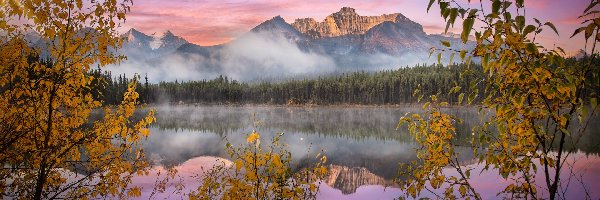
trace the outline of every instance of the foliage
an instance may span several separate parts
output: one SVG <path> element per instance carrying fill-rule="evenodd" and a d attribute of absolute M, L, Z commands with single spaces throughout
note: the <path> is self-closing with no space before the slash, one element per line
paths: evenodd
<path fill-rule="evenodd" d="M 450 115 L 442 113 L 438 107 L 448 105 L 444 102 L 440 103 L 434 94 L 431 98 L 431 102 L 425 103 L 423 107 L 426 111 L 423 115 L 413 114 L 409 118 L 408 116 L 402 117 L 398 127 L 402 127 L 404 123 L 408 123 L 408 129 L 415 140 L 420 145 L 417 149 L 417 157 L 420 159 L 421 163 L 414 161 L 409 165 L 405 164 L 401 175 L 411 177 L 401 185 L 401 189 L 406 190 L 408 195 L 415 197 L 420 191 L 425 189 L 428 183 L 432 188 L 437 189 L 443 186 L 444 182 L 448 184 L 444 198 L 456 199 L 454 191 L 457 187 L 461 197 L 474 197 L 479 198 L 478 194 L 472 188 L 467 180 L 470 176 L 471 169 L 463 170 L 459 161 L 455 156 L 453 143 L 447 142 L 456 140 L 456 129 L 454 126 L 453 121 L 460 119 Z M 445 167 L 450 167 L 459 171 L 459 176 L 446 176 L 443 172 Z"/>
<path fill-rule="evenodd" d="M 324 165 L 327 159 L 324 155 L 318 154 L 314 166 L 305 168 L 295 173 L 290 165 L 292 157 L 291 153 L 286 150 L 287 145 L 282 145 L 279 140 L 281 135 L 275 137 L 272 141 L 271 145 L 264 149 L 261 145 L 260 134 L 256 132 L 253 132 L 247 136 L 247 144 L 237 148 L 228 143 L 226 146 L 229 156 L 235 161 L 231 164 L 216 165 L 205 174 L 201 178 L 202 185 L 198 187 L 197 191 L 193 192 L 189 195 L 190 199 L 313 199 L 318 191 L 318 181 L 326 175 L 327 169 Z"/>
<path fill-rule="evenodd" d="M 578 62 L 570 62 L 564 58 L 564 52 L 559 46 L 554 49 L 547 49 L 536 42 L 536 37 L 545 27 L 559 34 L 551 22 L 543 23 L 534 18 L 534 24 L 527 25 L 523 0 L 510 1 L 490 0 L 490 10 L 483 10 L 485 4 L 481 0 L 477 8 L 467 8 L 452 0 L 430 0 L 429 9 L 435 2 L 441 9 L 441 14 L 451 27 L 459 16 L 463 21 L 462 39 L 465 43 L 471 32 L 475 31 L 476 48 L 472 50 L 458 50 L 450 48 L 445 50 L 458 52 L 463 61 L 469 61 L 473 57 L 481 58 L 484 78 L 479 79 L 485 86 L 481 108 L 482 115 L 491 115 L 490 119 L 483 119 L 481 125 L 473 129 L 472 144 L 477 161 L 485 166 L 484 170 L 494 169 L 504 178 L 512 183 L 499 193 L 512 198 L 544 198 L 555 199 L 559 198 L 561 185 L 560 174 L 566 168 L 565 162 L 570 153 L 565 151 L 565 143 L 568 137 L 575 135 L 581 137 L 590 115 L 597 109 L 598 67 L 594 60 L 596 55 L 595 46 L 600 37 L 593 39 L 592 55 L 588 59 Z M 410 122 L 409 129 L 417 139 L 419 146 L 419 157 L 425 164 L 414 171 L 412 179 L 403 182 L 410 195 L 415 197 L 428 186 L 435 188 L 446 187 L 445 198 L 454 198 L 456 193 L 454 186 L 460 185 L 459 190 L 460 195 L 480 199 L 478 193 L 468 182 L 470 170 L 453 161 L 457 156 L 453 149 L 455 145 L 451 136 L 442 130 L 435 130 L 435 124 L 442 124 L 452 127 L 442 113 L 438 116 L 435 109 L 429 109 L 430 117 L 423 119 L 418 116 L 407 117 L 400 120 Z M 599 27 L 593 24 L 600 19 L 590 19 L 583 22 L 590 24 L 575 31 L 574 35 L 585 30 L 585 38 L 589 39 Z M 442 178 L 444 174 L 439 168 L 454 167 L 461 176 L 457 178 L 450 177 Z M 459 92 L 461 96 L 468 95 L 468 103 L 477 98 L 477 94 L 463 92 L 463 87 L 457 86 L 450 93 Z M 539 169 L 545 180 L 541 184 L 534 180 Z M 597 5 L 599 1 L 592 1 L 590 7 L 585 10 L 584 17 Z M 440 153 L 449 158 L 434 160 L 434 155 Z M 440 137 L 444 138 L 432 146 L 429 141 Z M 476 20 L 482 27 L 474 28 Z M 445 181 L 449 185 L 442 186 L 439 181 Z M 436 99 L 432 97 L 432 104 L 436 106 Z"/>
<path fill-rule="evenodd" d="M 115 107 L 102 108 L 101 102 L 94 100 L 90 86 L 95 79 L 87 73 L 92 65 L 102 66 L 118 62 L 123 58 L 113 52 L 123 44 L 115 30 L 124 19 L 131 2 L 127 0 L 120 2 L 109 0 L 92 1 L 72 0 L 67 1 L 57 0 L 48 1 L 34 0 L 0 1 L 0 73 L 0 147 L 0 163 L 4 166 L 0 171 L 0 193 L 4 198 L 29 199 L 83 198 L 114 197 L 123 198 L 140 196 L 140 188 L 128 186 L 134 174 L 145 174 L 148 166 L 141 149 L 140 140 L 149 134 L 148 124 L 154 122 L 153 111 L 138 121 L 132 118 L 139 95 L 135 91 L 135 79 L 124 92 L 123 101 Z M 92 113 L 102 110 L 105 114 L 102 118 L 92 122 L 88 121 Z M 42 38 L 35 43 L 25 37 L 33 31 Z"/>

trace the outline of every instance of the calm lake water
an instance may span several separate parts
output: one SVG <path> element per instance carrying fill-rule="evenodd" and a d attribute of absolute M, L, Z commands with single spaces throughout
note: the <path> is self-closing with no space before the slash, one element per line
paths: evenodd
<path fill-rule="evenodd" d="M 292 153 L 294 167 L 301 168 L 300 161 L 313 157 L 322 150 L 328 158 L 327 164 L 331 173 L 324 180 L 320 187 L 319 199 L 393 199 L 403 195 L 393 182 L 397 175 L 399 163 L 407 163 L 416 159 L 414 151 L 415 146 L 406 128 L 396 129 L 399 118 L 408 112 L 414 113 L 420 111 L 420 107 L 289 107 L 259 106 L 244 107 L 228 106 L 201 106 L 181 105 L 179 106 L 157 106 L 157 122 L 151 129 L 151 135 L 145 143 L 145 153 L 155 164 L 155 170 L 161 170 L 163 166 L 175 166 L 179 170 L 178 179 L 186 185 L 184 191 L 195 190 L 200 183 L 191 177 L 212 166 L 219 159 L 226 160 L 225 144 L 229 142 L 235 145 L 245 142 L 247 134 L 255 130 L 261 133 L 261 137 L 265 140 L 284 132 L 282 141 L 290 146 L 288 150 Z M 593 199 L 598 199 L 600 195 L 600 159 L 598 155 L 600 151 L 599 120 L 594 120 L 587 129 L 587 137 L 583 138 L 577 147 L 573 147 L 572 164 L 575 174 L 580 175 L 585 187 L 576 180 L 572 180 L 565 193 L 569 198 L 578 199 L 584 198 L 586 189 Z M 502 198 L 495 195 L 510 183 L 493 172 L 485 172 L 473 178 L 471 182 L 486 199 Z M 456 128 L 466 138 L 470 133 L 471 126 L 478 123 L 481 118 L 474 108 L 454 108 L 447 111 L 466 120 Z M 145 187 L 144 195 L 148 195 L 157 177 L 136 177 L 134 184 Z M 461 158 L 466 164 L 473 163 L 469 149 L 462 149 Z M 180 194 L 172 194 L 173 188 L 168 188 L 166 193 L 158 195 L 159 198 L 179 198 Z M 478 164 L 471 164 L 470 167 L 481 168 Z M 424 192 L 423 196 L 435 197 Z"/>

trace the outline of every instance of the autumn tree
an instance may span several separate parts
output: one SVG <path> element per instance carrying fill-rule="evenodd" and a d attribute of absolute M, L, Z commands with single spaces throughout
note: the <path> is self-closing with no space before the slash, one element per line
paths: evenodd
<path fill-rule="evenodd" d="M 131 4 L 131 0 L 92 0 L 88 1 L 78 0 L 1 0 L 0 5 L 0 119 L 0 162 L 3 166 L 0 172 L 0 194 L 5 198 L 28 199 L 87 198 L 140 196 L 140 188 L 128 186 L 133 175 L 146 173 L 148 165 L 141 150 L 140 140 L 150 134 L 147 125 L 155 120 L 152 113 L 136 121 L 132 118 L 137 102 L 138 95 L 135 91 L 135 83 L 130 84 L 124 95 L 122 103 L 114 107 L 102 107 L 101 102 L 94 100 L 89 87 L 94 78 L 88 73 L 92 67 L 117 63 L 124 58 L 114 53 L 123 44 L 115 29 L 123 22 Z M 30 40 L 32 34 L 39 35 L 39 41 Z M 102 116 L 91 120 L 93 114 Z"/>
<path fill-rule="evenodd" d="M 480 1 L 472 8 L 453 0 L 429 0 L 428 11 L 434 3 L 440 7 L 442 17 L 447 21 L 446 29 L 462 18 L 462 29 L 461 38 L 465 43 L 473 32 L 477 46 L 473 49 L 453 49 L 447 41 L 440 41 L 449 48 L 432 50 L 453 52 L 459 55 L 462 60 L 467 62 L 474 58 L 481 60 L 483 77 L 475 80 L 468 89 L 456 85 L 448 93 L 460 93 L 458 105 L 466 95 L 467 104 L 471 104 L 476 98 L 481 98 L 482 104 L 478 106 L 482 115 L 481 125 L 474 128 L 471 133 L 457 133 L 454 126 L 460 119 L 442 112 L 440 108 L 449 104 L 439 101 L 434 95 L 424 105 L 425 113 L 404 116 L 400 123 L 407 123 L 410 131 L 418 143 L 417 154 L 420 162 L 406 166 L 404 175 L 408 176 L 408 180 L 402 180 L 403 187 L 411 197 L 416 197 L 424 190 L 440 189 L 445 192 L 438 197 L 447 198 L 468 198 L 481 199 L 481 194 L 468 182 L 474 173 L 458 159 L 456 134 L 472 134 L 470 145 L 474 151 L 475 159 L 486 170 L 493 170 L 512 184 L 497 193 L 508 198 L 538 198 L 559 199 L 563 182 L 561 175 L 568 166 L 567 159 L 572 153 L 566 149 L 567 138 L 571 137 L 575 144 L 583 134 L 590 117 L 597 109 L 597 94 L 593 91 L 598 88 L 598 67 L 595 63 L 597 52 L 595 46 L 599 39 L 600 18 L 594 18 L 599 1 L 593 0 L 581 17 L 584 27 L 575 30 L 573 36 L 583 33 L 586 40 L 591 40 L 591 57 L 580 61 L 571 62 L 566 59 L 564 50 L 559 47 L 548 49 L 535 40 L 544 29 L 559 33 L 551 22 L 542 22 L 535 18 L 527 20 L 525 4 L 523 0 L 508 1 L 500 0 Z M 484 95 L 480 97 L 476 87 L 479 83 L 485 86 Z M 456 170 L 456 175 L 445 174 L 444 169 Z M 467 69 L 460 76 L 467 76 L 474 72 Z M 536 179 L 540 174 L 544 178 Z"/>
<path fill-rule="evenodd" d="M 229 143 L 226 146 L 226 150 L 234 163 L 222 163 L 214 166 L 204 174 L 199 176 L 199 180 L 202 184 L 194 191 L 189 194 L 190 199 L 314 199 L 318 191 L 318 183 L 327 173 L 327 169 L 324 165 L 327 158 L 320 153 L 316 155 L 315 160 L 311 165 L 295 172 L 291 165 L 292 155 L 287 149 L 287 145 L 280 142 L 281 134 L 277 134 L 268 145 L 261 144 L 261 137 L 259 133 L 253 131 L 246 139 L 247 143 L 237 147 Z"/>

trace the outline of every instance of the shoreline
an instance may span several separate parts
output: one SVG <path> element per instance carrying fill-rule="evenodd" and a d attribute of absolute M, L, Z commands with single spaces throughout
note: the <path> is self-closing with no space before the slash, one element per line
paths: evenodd
<path fill-rule="evenodd" d="M 257 104 L 249 103 L 245 104 L 233 103 L 214 103 L 210 104 L 204 103 L 152 103 L 150 104 L 140 104 L 140 106 L 145 107 L 153 107 L 176 106 L 183 106 L 206 107 L 263 107 L 286 108 L 394 108 L 417 107 L 421 107 L 426 103 L 413 103 L 391 104 L 384 104 L 380 105 L 376 104 L 296 104 L 292 105 L 280 104 Z M 440 108 L 465 108 L 469 107 L 472 108 L 480 105 L 447 105 Z"/>

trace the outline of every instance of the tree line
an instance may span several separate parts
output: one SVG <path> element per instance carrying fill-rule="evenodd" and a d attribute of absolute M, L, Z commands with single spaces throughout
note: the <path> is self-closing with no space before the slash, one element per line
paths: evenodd
<path fill-rule="evenodd" d="M 480 102 L 485 83 L 482 82 L 485 78 L 481 65 L 472 64 L 453 64 L 448 66 L 436 65 L 421 65 L 377 72 L 356 72 L 324 77 L 316 77 L 312 79 L 300 79 L 277 82 L 267 82 L 245 83 L 223 76 L 210 80 L 199 80 L 150 83 L 146 75 L 142 81 L 140 76 L 132 78 L 122 75 L 114 76 L 109 72 L 98 69 L 91 71 L 96 78 L 97 98 L 107 104 L 115 104 L 119 103 L 128 84 L 135 78 L 139 80 L 137 89 L 142 103 L 190 103 L 213 104 L 314 104 L 323 105 L 342 104 L 383 105 L 416 103 L 424 96 L 434 95 L 441 99 L 450 103 L 454 103 L 462 99 L 457 93 L 450 94 L 446 92 L 458 87 L 466 89 L 473 102 Z M 598 88 L 590 88 L 585 92 L 598 91 Z M 589 81 L 598 81 L 598 77 L 590 77 Z M 421 95 L 413 95 L 417 90 Z M 574 58 L 569 62 L 578 62 Z M 464 97 L 465 101 L 469 97 Z"/>
<path fill-rule="evenodd" d="M 324 77 L 316 77 L 312 79 L 289 80 L 280 82 L 266 82 L 246 83 L 231 79 L 225 76 L 220 76 L 211 80 L 202 80 L 149 83 L 146 76 L 143 81 L 138 81 L 137 89 L 142 103 L 192 103 L 215 104 L 317 104 L 321 105 L 342 104 L 375 104 L 379 105 L 390 104 L 413 103 L 418 102 L 419 96 L 412 95 L 417 89 L 426 94 L 437 94 L 451 102 L 458 100 L 458 95 L 442 94 L 442 91 L 447 91 L 456 86 L 467 88 L 474 85 L 478 86 L 476 82 L 459 81 L 460 77 L 468 77 L 478 73 L 469 74 L 464 72 L 474 72 L 482 70 L 480 65 L 455 64 L 450 66 L 434 65 L 420 65 L 392 70 L 387 70 L 376 72 L 356 72 Z M 113 76 L 110 72 L 98 69 L 90 71 L 96 78 L 94 86 L 98 92 L 95 97 L 107 104 L 115 104 L 119 102 L 129 83 L 134 79 L 141 79 L 140 76 L 131 78 L 124 75 Z"/>

